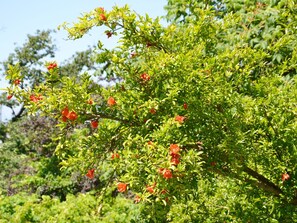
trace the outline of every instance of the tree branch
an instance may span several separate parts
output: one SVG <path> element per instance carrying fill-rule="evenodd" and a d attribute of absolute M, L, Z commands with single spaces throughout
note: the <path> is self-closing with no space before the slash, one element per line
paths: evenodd
<path fill-rule="evenodd" d="M 236 174 L 237 173 L 232 172 L 229 168 L 225 168 L 224 170 L 212 169 L 212 171 L 220 175 L 237 179 L 248 183 L 259 188 L 260 188 L 266 192 L 272 193 L 275 196 L 279 197 L 282 192 L 281 189 L 271 182 L 266 178 L 255 171 L 247 167 L 245 167 L 243 171 L 254 178 L 258 180 L 259 181 L 256 181 L 248 179 L 243 179 Z"/>
<path fill-rule="evenodd" d="M 12 122 L 14 122 L 18 120 L 20 118 L 21 118 L 22 115 L 25 110 L 26 110 L 24 106 L 22 106 L 18 113 L 15 115 L 14 116 L 12 119 Z"/>
<path fill-rule="evenodd" d="M 272 193 L 276 196 L 279 196 L 282 192 L 282 190 L 276 185 L 270 181 L 262 175 L 260 174 L 248 167 L 244 167 L 243 170 L 246 173 L 254 178 L 258 180 L 259 181 L 255 184 L 259 187 L 268 192 Z"/>

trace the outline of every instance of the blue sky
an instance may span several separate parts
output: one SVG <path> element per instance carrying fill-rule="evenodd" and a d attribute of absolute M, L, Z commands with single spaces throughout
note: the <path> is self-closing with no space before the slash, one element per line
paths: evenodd
<path fill-rule="evenodd" d="M 97 7 L 103 7 L 107 10 L 109 10 L 115 5 L 123 5 L 127 4 L 134 10 L 140 14 L 148 13 L 148 14 L 153 17 L 166 14 L 163 8 L 167 1 L 165 0 L 116 0 L 112 1 L 106 0 L 53 0 L 49 1 L 31 0 L 24 1 L 22 0 L 3 0 L 0 4 L 0 59 L 1 61 L 6 58 L 9 53 L 11 53 L 16 46 L 20 46 L 25 41 L 27 34 L 34 34 L 37 29 L 54 29 L 64 22 L 74 23 L 77 17 L 81 15 L 83 12 L 87 12 Z M 93 32 L 82 40 L 74 41 L 66 41 L 67 37 L 67 33 L 64 31 L 60 31 L 54 35 L 58 48 L 58 59 L 67 59 L 64 57 L 69 57 L 76 51 L 85 49 L 89 45 L 93 45 L 97 43 L 98 39 L 105 38 L 105 34 Z"/>
<path fill-rule="evenodd" d="M 164 0 L 115 0 L 111 1 L 107 0 L 53 0 L 49 1 L 33 0 L 2 0 L 0 4 L 0 61 L 5 60 L 8 56 L 17 46 L 21 46 L 24 42 L 26 40 L 27 34 L 34 34 L 38 30 L 55 29 L 64 22 L 74 23 L 79 15 L 85 12 L 88 12 L 97 7 L 103 7 L 107 10 L 109 10 L 115 5 L 124 6 L 122 5 L 128 4 L 130 8 L 141 14 L 147 13 L 152 17 L 165 15 L 164 7 L 168 1 Z M 99 38 L 103 43 L 107 41 L 106 35 L 99 29 L 93 31 L 82 39 L 73 41 L 71 40 L 67 40 L 67 33 L 62 30 L 53 35 L 53 37 L 58 48 L 56 60 L 58 61 L 62 61 L 70 57 L 77 51 L 81 51 L 87 49 L 88 46 L 96 45 Z M 2 108 L 4 114 L 2 114 L 2 121 L 10 115 L 5 108 Z M 6 87 L 3 79 L 0 83 L 0 88 Z M 115 44 L 114 40 L 109 40 L 108 44 Z"/>

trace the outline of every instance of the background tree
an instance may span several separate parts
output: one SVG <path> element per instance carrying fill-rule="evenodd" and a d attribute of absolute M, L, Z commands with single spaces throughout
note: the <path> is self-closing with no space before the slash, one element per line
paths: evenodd
<path fill-rule="evenodd" d="M 58 122 L 54 119 L 37 114 L 33 116 L 27 113 L 23 103 L 18 103 L 15 99 L 15 95 L 11 98 L 6 97 L 11 94 L 14 89 L 18 88 L 25 91 L 29 94 L 27 100 L 34 100 L 32 91 L 38 86 L 45 81 L 46 70 L 43 65 L 46 59 L 50 59 L 55 56 L 56 47 L 53 43 L 51 36 L 52 31 L 37 31 L 35 35 L 29 35 L 27 40 L 22 47 L 17 47 L 14 53 L 10 54 L 7 60 L 2 63 L 3 67 L 3 71 L 2 75 L 5 76 L 11 66 L 18 64 L 18 73 L 9 81 L 11 85 L 7 92 L 2 93 L 1 99 L 1 103 L 12 109 L 13 113 L 12 119 L 5 123 L 1 123 L 1 160 L 1 193 L 8 195 L 24 192 L 53 195 L 65 199 L 67 193 L 77 191 L 83 190 L 83 182 L 79 179 L 71 179 L 71 175 L 65 171 L 60 171 L 60 161 L 54 153 L 57 143 L 54 137 L 59 134 L 59 130 L 56 126 Z M 78 78 L 85 69 L 91 70 L 95 68 L 91 58 L 91 50 L 89 49 L 83 52 L 78 52 L 71 58 L 62 64 L 60 74 L 62 76 L 72 76 Z M 28 178 L 24 177 L 28 174 Z"/>
<path fill-rule="evenodd" d="M 11 79 L 9 79 L 12 88 L 8 88 L 8 92 L 2 93 L 1 100 L 1 104 L 2 104 L 12 109 L 13 116 L 12 121 L 16 120 L 21 117 L 26 108 L 15 100 L 14 100 L 12 92 L 14 87 L 18 86 L 22 89 L 28 88 L 33 89 L 45 81 L 46 70 L 44 66 L 44 62 L 52 60 L 55 56 L 56 47 L 51 36 L 52 30 L 42 31 L 38 30 L 35 35 L 29 35 L 27 40 L 22 47 L 17 47 L 14 52 L 9 55 L 7 60 L 0 63 L 3 65 L 2 76 L 6 76 L 9 71 L 9 67 L 18 64 L 18 74 Z M 95 69 L 94 62 L 91 57 L 91 48 L 83 52 L 77 52 L 71 58 L 60 65 L 60 76 L 69 76 L 78 77 L 83 71 L 87 70 L 91 71 Z M 11 94 L 11 99 L 6 98 Z"/>

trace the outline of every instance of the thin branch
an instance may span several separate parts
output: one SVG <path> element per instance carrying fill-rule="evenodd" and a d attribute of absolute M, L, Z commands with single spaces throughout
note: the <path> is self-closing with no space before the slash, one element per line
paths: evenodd
<path fill-rule="evenodd" d="M 263 189 L 268 192 L 272 193 L 276 196 L 279 196 L 282 192 L 282 190 L 276 185 L 262 175 L 248 167 L 244 167 L 243 170 L 246 173 L 259 181 L 255 184 L 257 184 L 257 186 Z"/>
<path fill-rule="evenodd" d="M 26 110 L 24 106 L 22 106 L 18 113 L 15 115 L 14 116 L 11 121 L 14 122 L 21 118 L 21 117 L 25 110 Z"/>
<path fill-rule="evenodd" d="M 255 181 L 250 179 L 244 179 L 237 174 L 233 172 L 228 168 L 220 169 L 220 170 L 215 168 L 211 169 L 214 172 L 220 175 L 227 177 L 235 178 L 237 179 L 248 183 L 262 189 L 267 192 L 271 193 L 275 196 L 279 197 L 282 192 L 282 190 L 266 178 L 260 174 L 253 170 L 248 167 L 244 167 L 243 171 L 254 178 L 258 180 L 259 181 Z"/>

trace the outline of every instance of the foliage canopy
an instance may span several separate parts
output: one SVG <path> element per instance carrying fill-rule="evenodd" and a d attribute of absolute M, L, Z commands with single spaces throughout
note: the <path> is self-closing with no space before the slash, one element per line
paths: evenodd
<path fill-rule="evenodd" d="M 31 88 L 20 88 L 14 81 L 22 77 L 21 64 L 9 67 L 7 77 L 12 83 L 8 90 L 33 114 L 39 114 L 59 121 L 60 134 L 56 138 L 55 155 L 61 159 L 63 167 L 69 171 L 79 171 L 92 180 L 97 179 L 101 187 L 94 192 L 100 203 L 107 206 L 111 198 L 120 193 L 142 205 L 143 222 L 220 222 L 225 221 L 242 222 L 292 222 L 296 217 L 297 196 L 296 175 L 297 152 L 296 145 L 297 134 L 296 109 L 297 99 L 296 76 L 297 53 L 296 49 L 297 33 L 296 4 L 291 0 L 258 2 L 252 1 L 210 1 L 168 0 L 168 24 L 162 25 L 159 18 L 154 19 L 134 13 L 127 6 L 120 8 L 116 6 L 109 13 L 102 8 L 97 8 L 79 18 L 78 22 L 71 25 L 65 24 L 60 27 L 66 29 L 72 39 L 82 38 L 92 27 L 103 26 L 108 37 L 119 36 L 118 46 L 113 49 L 106 49 L 99 41 L 93 55 L 95 62 L 102 68 L 96 73 L 87 72 L 74 76 L 62 75 L 60 66 L 55 62 L 46 63 L 48 70 L 42 74 L 45 81 Z M 93 80 L 97 76 L 115 80 L 114 84 L 104 86 Z M 100 210 L 95 214 L 102 217 L 104 213 Z"/>

